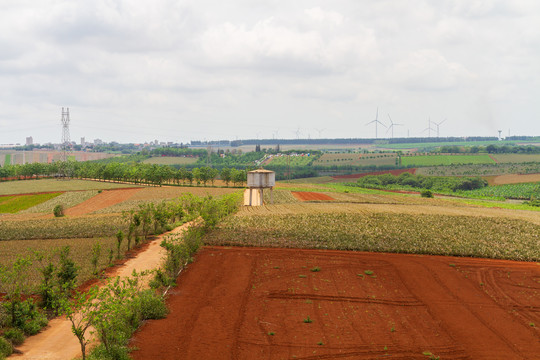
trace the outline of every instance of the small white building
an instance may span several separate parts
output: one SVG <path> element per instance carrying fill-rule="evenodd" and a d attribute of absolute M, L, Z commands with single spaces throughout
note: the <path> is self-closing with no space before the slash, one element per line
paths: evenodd
<path fill-rule="evenodd" d="M 271 203 L 273 203 L 273 188 L 275 185 L 275 171 L 266 170 L 261 168 L 261 169 L 247 172 L 247 184 L 249 192 L 249 206 L 259 206 L 263 205 L 263 188 L 270 188 L 271 199 Z M 258 191 L 259 198 L 258 203 L 254 204 L 253 201 L 253 190 Z"/>

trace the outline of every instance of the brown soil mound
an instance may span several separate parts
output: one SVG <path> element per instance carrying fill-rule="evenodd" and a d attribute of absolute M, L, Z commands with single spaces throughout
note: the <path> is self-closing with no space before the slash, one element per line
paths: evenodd
<path fill-rule="evenodd" d="M 409 169 L 403 169 L 393 170 L 379 171 L 366 173 L 343 175 L 332 176 L 332 178 L 337 179 L 356 179 L 370 175 L 376 175 L 391 174 L 397 176 L 403 173 L 408 173 L 415 174 L 416 170 L 417 169 L 411 168 Z"/>
<path fill-rule="evenodd" d="M 304 201 L 317 200 L 330 201 L 335 200 L 335 199 L 325 194 L 314 192 L 291 192 L 291 194 L 297 198 L 299 200 Z"/>
<path fill-rule="evenodd" d="M 177 287 L 168 299 L 170 313 L 167 319 L 148 321 L 133 339 L 134 359 L 373 359 L 378 358 L 410 359 L 536 359 L 540 353 L 539 331 L 540 323 L 540 265 L 533 263 L 429 256 L 287 249 L 235 248 L 212 247 L 200 250 L 195 263 L 180 275 Z"/>
<path fill-rule="evenodd" d="M 125 189 L 103 190 L 102 192 L 91 198 L 65 211 L 65 215 L 72 216 L 78 216 L 92 213 L 93 212 L 122 202 L 127 200 L 143 188 L 127 188 Z"/>

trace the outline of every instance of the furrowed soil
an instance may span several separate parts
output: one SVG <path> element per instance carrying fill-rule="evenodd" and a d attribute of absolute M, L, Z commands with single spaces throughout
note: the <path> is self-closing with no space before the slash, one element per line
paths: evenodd
<path fill-rule="evenodd" d="M 205 247 L 198 253 L 196 261 L 181 274 L 168 300 L 170 314 L 166 319 L 147 321 L 132 341 L 134 359 L 372 359 L 379 358 L 412 359 L 537 359 L 540 351 L 540 265 L 536 263 L 431 256 L 288 249 Z"/>
<path fill-rule="evenodd" d="M 330 201 L 335 200 L 335 199 L 328 195 L 322 193 L 312 192 L 291 192 L 292 195 L 299 200 L 304 201 L 320 200 L 325 201 Z"/>
<path fill-rule="evenodd" d="M 125 189 L 105 190 L 93 197 L 65 211 L 65 215 L 72 216 L 78 216 L 92 213 L 93 212 L 120 203 L 129 199 L 138 192 L 142 190 L 142 188 L 129 188 Z"/>

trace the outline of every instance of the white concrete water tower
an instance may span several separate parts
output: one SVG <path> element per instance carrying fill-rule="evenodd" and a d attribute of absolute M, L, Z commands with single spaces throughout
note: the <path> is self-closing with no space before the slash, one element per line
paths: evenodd
<path fill-rule="evenodd" d="M 261 168 L 247 173 L 247 184 L 249 191 L 249 206 L 258 206 L 263 205 L 263 192 L 264 188 L 270 188 L 271 199 L 271 203 L 273 203 L 273 188 L 275 185 L 275 171 L 266 170 Z M 253 201 L 253 190 L 258 191 L 259 196 L 258 203 L 254 204 Z"/>

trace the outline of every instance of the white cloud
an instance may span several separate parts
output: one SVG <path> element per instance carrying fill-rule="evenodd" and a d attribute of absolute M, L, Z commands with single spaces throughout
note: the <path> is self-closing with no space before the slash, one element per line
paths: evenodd
<path fill-rule="evenodd" d="M 450 90 L 456 88 L 464 81 L 475 77 L 466 70 L 464 66 L 458 63 L 448 61 L 444 56 L 434 50 L 425 49 L 410 53 L 406 58 L 396 63 L 391 72 L 391 76 L 396 79 L 397 83 L 408 89 L 415 90 L 427 91 Z"/>
<path fill-rule="evenodd" d="M 30 119 L 49 119 L 56 125 L 60 107 L 70 105 L 76 121 L 95 124 L 96 129 L 80 136 L 108 138 L 99 135 L 99 128 L 119 129 L 134 126 L 130 133 L 110 131 L 108 140 L 146 140 L 145 122 L 162 129 L 174 139 L 181 132 L 183 142 L 198 137 L 226 136 L 234 129 L 234 136 L 255 136 L 255 132 L 274 131 L 281 127 L 291 133 L 298 127 L 324 128 L 330 120 L 333 136 L 352 136 L 347 129 L 360 119 L 371 119 L 377 106 L 385 113 L 396 113 L 396 121 L 406 124 L 412 131 L 425 128 L 424 119 L 451 117 L 470 125 L 483 108 L 490 107 L 492 123 L 510 121 L 517 134 L 521 128 L 531 133 L 530 119 L 540 110 L 537 99 L 540 86 L 540 2 L 532 0 L 446 0 L 435 2 L 425 0 L 360 2 L 345 0 L 329 2 L 299 0 L 294 2 L 235 0 L 224 2 L 201 0 L 195 3 L 182 0 L 107 0 L 85 1 L 49 0 L 3 0 L 0 6 L 0 144 L 30 135 L 27 131 L 14 132 L 6 129 L 13 124 L 31 123 Z M 41 142 L 56 140 L 59 136 L 59 129 L 40 132 Z M 474 131 L 490 131 L 484 122 L 479 121 Z M 464 126 L 457 126 L 454 135 L 459 135 Z M 516 119 L 508 120 L 508 114 L 515 114 Z M 356 128 L 361 136 L 365 127 Z M 428 101 L 431 109 L 423 109 Z"/>

